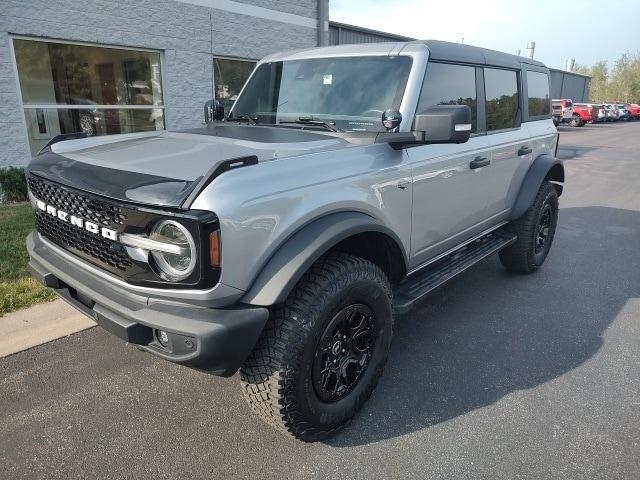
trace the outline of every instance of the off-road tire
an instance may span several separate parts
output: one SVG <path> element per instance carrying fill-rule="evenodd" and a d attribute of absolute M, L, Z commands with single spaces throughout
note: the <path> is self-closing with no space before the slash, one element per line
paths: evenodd
<path fill-rule="evenodd" d="M 293 437 L 303 441 L 317 441 L 333 434 L 352 418 L 372 394 L 382 373 L 390 348 L 393 323 L 392 292 L 388 279 L 380 268 L 365 259 L 338 252 L 330 252 L 317 260 L 299 282 L 283 304 L 273 309 L 263 332 L 252 352 L 239 372 L 244 396 L 253 412 L 268 424 Z M 313 380 L 313 368 L 319 342 L 331 321 L 346 305 L 365 304 L 373 314 L 372 329 L 376 334 L 369 362 L 357 381 L 344 398 L 331 402 L 321 401 Z"/>
<path fill-rule="evenodd" d="M 545 180 L 541 186 L 531 207 L 518 219 L 507 224 L 504 229 L 517 235 L 517 241 L 499 252 L 500 261 L 507 270 L 520 273 L 531 273 L 535 271 L 544 263 L 554 238 L 558 213 L 558 195 L 555 185 Z M 543 214 L 547 208 L 550 208 L 551 221 L 548 233 L 544 242 L 544 247 L 536 253 L 536 243 L 538 236 L 538 227 Z"/>

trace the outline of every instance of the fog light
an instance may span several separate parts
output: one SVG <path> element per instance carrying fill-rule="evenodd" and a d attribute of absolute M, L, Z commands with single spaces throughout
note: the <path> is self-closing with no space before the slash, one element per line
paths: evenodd
<path fill-rule="evenodd" d="M 167 332 L 158 329 L 157 334 L 157 338 L 159 342 L 163 347 L 167 347 L 169 343 L 169 338 Z"/>

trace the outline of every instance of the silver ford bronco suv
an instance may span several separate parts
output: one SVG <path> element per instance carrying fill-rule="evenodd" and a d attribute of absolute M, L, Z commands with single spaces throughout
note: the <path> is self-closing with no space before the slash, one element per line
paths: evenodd
<path fill-rule="evenodd" d="M 470 46 L 433 40 L 306 49 L 268 56 L 259 62 L 229 113 L 212 100 L 205 107 L 206 127 L 178 132 L 163 131 L 89 138 L 80 134 L 54 139 L 27 167 L 28 184 L 37 227 L 27 240 L 34 276 L 108 331 L 161 358 L 221 376 L 230 376 L 239 370 L 242 389 L 251 409 L 266 422 L 299 440 L 314 441 L 334 433 L 364 405 L 379 380 L 390 349 L 394 316 L 407 311 L 421 298 L 467 268 L 496 252 L 507 270 L 531 274 L 543 264 L 553 241 L 564 174 L 563 164 L 555 157 L 558 136 L 550 114 L 549 71 L 541 62 Z"/>

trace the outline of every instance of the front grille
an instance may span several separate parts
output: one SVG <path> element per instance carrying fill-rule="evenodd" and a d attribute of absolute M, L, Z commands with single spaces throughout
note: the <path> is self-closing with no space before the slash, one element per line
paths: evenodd
<path fill-rule="evenodd" d="M 132 284 L 146 286 L 178 288 L 208 288 L 217 282 L 220 274 L 219 269 L 196 269 L 189 278 L 179 282 L 167 282 L 157 274 L 152 259 L 149 263 L 130 258 L 125 246 L 102 236 L 102 229 L 98 234 L 87 230 L 89 222 L 117 232 L 118 237 L 123 233 L 137 235 L 148 235 L 153 225 L 164 219 L 171 218 L 177 220 L 190 231 L 196 241 L 196 254 L 201 251 L 202 242 L 207 239 L 210 232 L 218 226 L 217 218 L 207 211 L 181 211 L 159 210 L 149 207 L 122 202 L 65 186 L 33 174 L 29 173 L 27 178 L 30 196 L 34 199 L 45 203 L 45 210 L 36 203 L 34 210 L 36 228 L 40 235 L 74 255 L 115 275 Z M 76 226 L 74 216 L 84 220 L 84 227 Z M 60 218 L 59 212 L 67 213 L 68 217 Z M 54 207 L 56 211 L 48 210 L 46 206 Z M 209 265 L 206 259 L 203 265 Z"/>
<path fill-rule="evenodd" d="M 126 221 L 127 217 L 121 206 L 93 197 L 83 194 L 70 191 L 54 184 L 33 176 L 28 176 L 28 183 L 29 189 L 36 198 L 64 211 L 103 226 L 115 229 Z"/>
<path fill-rule="evenodd" d="M 123 271 L 128 267 L 132 266 L 132 262 L 123 247 L 117 243 L 87 232 L 81 229 L 60 221 L 54 217 L 43 212 L 40 213 L 36 211 L 35 217 L 36 221 L 36 226 L 39 232 L 57 244 L 67 249 L 80 251 L 100 262 Z"/>
<path fill-rule="evenodd" d="M 133 264 L 124 247 L 117 243 L 60 220 L 53 216 L 36 208 L 34 211 L 37 230 L 44 236 L 58 245 L 96 264 L 114 272 L 123 272 Z M 91 195 L 65 188 L 30 174 L 27 180 L 30 192 L 37 199 L 69 214 L 108 228 L 116 230 L 121 230 L 128 217 L 126 209 L 119 205 Z"/>

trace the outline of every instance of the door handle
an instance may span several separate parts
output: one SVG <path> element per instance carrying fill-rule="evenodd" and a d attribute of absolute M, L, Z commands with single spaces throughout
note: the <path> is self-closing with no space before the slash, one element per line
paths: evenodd
<path fill-rule="evenodd" d="M 517 152 L 518 157 L 519 156 L 522 156 L 527 155 L 532 153 L 532 149 L 526 146 L 522 146 Z"/>
<path fill-rule="evenodd" d="M 484 157 L 478 156 L 472 161 L 471 161 L 469 165 L 470 169 L 477 169 L 488 165 L 491 163 L 489 159 Z"/>
<path fill-rule="evenodd" d="M 401 180 L 396 183 L 397 188 L 404 190 L 405 189 L 410 185 L 410 181 L 406 180 Z"/>

